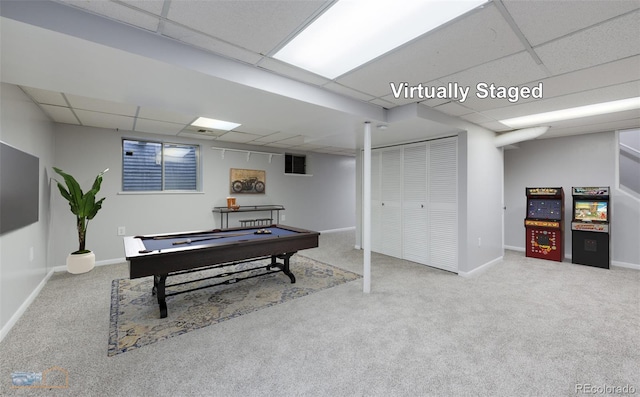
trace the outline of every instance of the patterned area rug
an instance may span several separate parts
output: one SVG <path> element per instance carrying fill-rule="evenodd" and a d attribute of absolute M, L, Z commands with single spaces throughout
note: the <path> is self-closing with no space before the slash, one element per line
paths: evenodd
<path fill-rule="evenodd" d="M 112 289 L 108 357 L 129 351 L 198 329 L 294 299 L 361 278 L 359 275 L 297 254 L 291 258 L 290 267 L 296 278 L 296 283 L 292 284 L 287 276 L 280 271 L 264 276 L 238 282 L 167 297 L 168 317 L 161 320 L 156 297 L 151 294 L 153 283 L 153 277 L 137 279 L 118 279 L 112 281 Z M 167 278 L 167 284 L 174 284 L 183 281 L 205 277 L 221 271 L 214 269 Z M 168 292 L 194 288 L 212 283 L 209 279 L 184 286 L 167 288 Z M 253 267 L 256 264 L 243 264 L 236 266 Z"/>

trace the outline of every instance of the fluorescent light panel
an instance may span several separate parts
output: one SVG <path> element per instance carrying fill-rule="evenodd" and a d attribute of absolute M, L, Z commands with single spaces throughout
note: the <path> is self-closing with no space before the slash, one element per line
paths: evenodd
<path fill-rule="evenodd" d="M 325 12 L 273 56 L 275 58 L 326 77 L 332 79 L 345 73 L 485 3 L 488 0 L 404 0 L 400 3 L 396 0 L 340 0 Z"/>
<path fill-rule="evenodd" d="M 536 114 L 531 115 L 500 120 L 499 122 L 512 128 L 519 128 L 540 125 L 553 122 L 612 113 L 636 109 L 640 109 L 640 97 L 626 99 L 583 106 Z"/>
<path fill-rule="evenodd" d="M 206 128 L 218 130 L 229 131 L 241 125 L 241 124 L 225 121 L 202 117 L 200 117 L 190 125 Z"/>

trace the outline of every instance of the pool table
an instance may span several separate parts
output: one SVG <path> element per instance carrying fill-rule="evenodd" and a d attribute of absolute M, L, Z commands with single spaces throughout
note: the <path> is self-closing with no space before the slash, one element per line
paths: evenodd
<path fill-rule="evenodd" d="M 292 284 L 296 282 L 295 277 L 289 267 L 289 260 L 297 251 L 317 247 L 320 233 L 283 225 L 272 225 L 267 227 L 236 228 L 189 232 L 131 236 L 124 237 L 125 256 L 129 263 L 129 274 L 131 279 L 149 276 L 154 276 L 154 286 L 151 292 L 157 296 L 161 318 L 167 317 L 166 297 L 196 290 L 258 277 L 277 272 L 282 272 L 290 278 Z M 203 279 L 219 279 L 225 280 L 217 283 L 178 292 L 168 292 L 167 287 L 186 284 L 182 283 L 170 285 L 166 284 L 167 277 L 210 269 L 220 269 L 221 273 Z M 270 259 L 267 264 L 236 271 L 224 272 L 224 267 L 253 262 L 264 259 Z M 197 279 L 186 283 L 204 280 Z"/>

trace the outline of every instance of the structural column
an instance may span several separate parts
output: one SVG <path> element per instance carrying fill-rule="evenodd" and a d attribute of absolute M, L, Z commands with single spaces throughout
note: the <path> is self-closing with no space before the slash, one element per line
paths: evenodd
<path fill-rule="evenodd" d="M 365 122 L 364 131 L 364 135 L 363 190 L 363 247 L 364 251 L 363 278 L 363 293 L 369 293 L 371 289 L 371 127 L 370 122 Z"/>

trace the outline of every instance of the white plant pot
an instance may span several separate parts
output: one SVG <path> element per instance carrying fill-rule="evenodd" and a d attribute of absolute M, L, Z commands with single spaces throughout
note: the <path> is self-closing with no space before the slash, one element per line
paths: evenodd
<path fill-rule="evenodd" d="M 67 258 L 67 272 L 74 274 L 79 274 L 88 272 L 94 268 L 95 264 L 95 254 L 92 252 L 81 254 L 69 254 Z"/>

